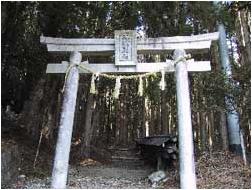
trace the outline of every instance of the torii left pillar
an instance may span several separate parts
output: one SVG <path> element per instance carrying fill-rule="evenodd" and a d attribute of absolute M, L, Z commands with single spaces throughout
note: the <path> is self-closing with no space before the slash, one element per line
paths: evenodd
<path fill-rule="evenodd" d="M 55 158 L 53 167 L 51 188 L 62 189 L 66 188 L 67 177 L 68 173 L 69 158 L 71 143 L 71 141 L 73 126 L 75 110 L 79 78 L 79 72 L 76 66 L 80 64 L 82 57 L 81 53 L 77 52 L 72 52 L 70 56 L 70 64 L 77 65 L 72 67 L 67 74 L 68 74 L 67 78 L 65 82 L 64 97 L 61 116 L 58 136 L 56 148 Z"/>

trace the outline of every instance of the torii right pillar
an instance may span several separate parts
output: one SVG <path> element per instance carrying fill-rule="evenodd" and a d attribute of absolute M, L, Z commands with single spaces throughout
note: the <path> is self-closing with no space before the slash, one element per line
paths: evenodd
<path fill-rule="evenodd" d="M 230 94 L 227 94 L 225 98 L 226 107 L 228 111 L 227 116 L 228 131 L 229 143 L 229 150 L 233 152 L 240 155 L 242 154 L 241 142 L 240 135 L 239 116 L 237 111 L 236 110 L 234 105 L 234 101 L 230 100 L 234 97 Z M 219 24 L 218 28 L 219 32 L 219 48 L 221 63 L 222 68 L 223 72 L 227 77 L 228 78 L 227 83 L 231 81 L 232 81 L 232 74 L 231 67 L 229 59 L 227 42 L 226 41 L 226 33 L 223 24 Z"/>
<path fill-rule="evenodd" d="M 177 62 L 175 66 L 176 85 L 177 97 L 178 122 L 179 140 L 179 157 L 180 185 L 181 189 L 196 189 L 196 180 L 195 169 L 193 141 L 191 114 L 190 98 L 188 73 L 185 59 L 186 57 L 186 52 L 181 49 L 176 49 L 174 52 L 174 60 Z"/>

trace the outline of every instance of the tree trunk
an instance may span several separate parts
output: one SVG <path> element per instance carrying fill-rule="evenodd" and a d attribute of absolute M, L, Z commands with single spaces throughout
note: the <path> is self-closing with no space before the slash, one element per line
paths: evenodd
<path fill-rule="evenodd" d="M 220 129 L 222 144 L 222 149 L 225 151 L 227 151 L 229 147 L 228 144 L 229 144 L 228 141 L 228 134 L 227 129 L 226 116 L 224 111 L 220 111 Z"/>
<path fill-rule="evenodd" d="M 109 97 L 107 97 L 109 101 L 108 102 L 108 107 L 107 111 L 108 110 L 107 118 L 106 127 L 105 125 L 106 143 L 107 145 L 110 144 L 111 134 L 111 112 L 112 112 L 111 108 L 112 110 L 111 105 L 111 98 Z"/>
<path fill-rule="evenodd" d="M 120 119 L 121 115 L 121 109 L 120 104 L 121 104 L 119 99 L 117 100 L 115 100 L 115 130 L 114 128 L 115 132 L 115 143 L 117 146 L 120 142 L 120 138 L 119 137 L 120 130 L 121 124 L 120 126 L 121 117 Z"/>
<path fill-rule="evenodd" d="M 212 132 L 211 131 L 212 147 L 209 148 L 215 149 L 213 150 L 219 149 L 220 141 L 219 131 L 215 124 L 215 120 L 214 113 L 213 111 L 210 111 L 209 115 L 208 119 L 209 117 L 209 127 Z"/>
<path fill-rule="evenodd" d="M 164 135 L 168 135 L 169 131 L 168 128 L 169 130 L 168 117 L 168 108 L 166 104 L 167 103 L 166 98 L 166 90 L 162 91 L 161 92 L 161 134 Z"/>
<path fill-rule="evenodd" d="M 96 145 L 96 140 L 100 140 L 98 139 L 96 139 L 98 135 L 97 132 L 98 131 L 99 131 L 100 124 L 101 108 L 101 102 L 97 100 L 96 102 L 96 106 L 93 114 L 93 119 L 92 126 L 93 134 L 93 138 L 91 139 L 91 143 L 95 145 Z"/>
<path fill-rule="evenodd" d="M 146 99 L 145 97 L 141 97 L 140 99 L 141 103 L 141 109 L 140 109 L 142 116 L 141 131 L 141 137 L 146 137 L 146 120 L 147 122 L 146 113 L 147 115 L 145 104 Z"/>
<path fill-rule="evenodd" d="M 84 134 L 82 136 L 82 143 L 83 141 L 82 148 L 82 154 L 85 158 L 89 158 L 90 156 L 90 148 L 92 137 L 93 132 L 92 123 L 92 117 L 95 107 L 94 107 L 95 105 L 94 94 L 91 94 L 91 92 L 88 96 L 86 108 L 85 125 L 84 124 L 85 129 Z"/>
<path fill-rule="evenodd" d="M 162 134 L 161 130 L 162 132 L 161 123 L 162 125 L 161 114 L 161 101 L 159 101 L 156 109 L 156 124 L 155 128 L 156 132 L 156 135 L 161 135 Z"/>
<path fill-rule="evenodd" d="M 151 136 L 155 135 L 156 131 L 155 130 L 155 121 L 156 117 L 155 119 L 155 113 L 156 109 L 155 105 L 151 104 L 150 109 L 150 117 L 149 128 L 150 136 Z"/>
<path fill-rule="evenodd" d="M 235 24 L 236 28 L 237 36 L 239 40 L 238 42 L 239 44 L 242 56 L 242 60 L 243 64 L 250 64 L 251 60 L 251 49 L 250 30 L 250 12 L 246 10 L 239 10 L 237 13 L 236 22 Z"/>
<path fill-rule="evenodd" d="M 206 151 L 207 137 L 207 129 L 206 116 L 206 112 L 201 112 L 200 115 L 200 131 L 201 149 L 202 151 Z"/>
<path fill-rule="evenodd" d="M 149 117 L 150 119 L 150 114 L 151 108 L 150 110 L 150 105 L 148 97 L 146 97 L 145 99 L 144 97 L 144 101 L 145 115 L 145 121 L 144 123 L 145 133 L 146 131 L 145 136 L 150 136 L 150 124 Z"/>
<path fill-rule="evenodd" d="M 237 154 L 241 155 L 241 148 L 240 137 L 239 130 L 240 132 L 239 118 L 239 114 L 238 114 L 236 109 L 234 109 L 236 103 L 230 103 L 230 97 L 234 97 L 233 96 L 232 94 L 226 94 L 225 97 L 226 108 L 230 111 L 227 114 L 228 131 L 229 137 L 229 146 L 231 151 Z M 223 23 L 222 25 L 221 23 L 218 28 L 219 28 L 219 34 L 220 32 L 219 39 L 220 55 L 223 73 L 225 74 L 228 79 L 232 79 L 232 73 L 231 68 L 228 51 L 228 48 L 226 40 L 226 34 Z M 231 80 L 226 80 L 226 82 L 228 82 L 232 85 L 229 81 Z M 231 113 L 230 110 L 231 110 L 233 111 Z"/>
<path fill-rule="evenodd" d="M 126 86 L 127 84 L 123 85 L 122 84 L 121 93 L 125 95 L 123 96 L 121 96 L 120 105 L 120 111 L 119 116 L 120 114 L 119 129 L 119 145 L 121 146 L 125 146 L 127 144 L 127 140 L 128 134 L 126 117 L 127 113 L 126 102 L 128 97 L 127 96 L 126 91 L 127 93 L 127 88 Z"/>

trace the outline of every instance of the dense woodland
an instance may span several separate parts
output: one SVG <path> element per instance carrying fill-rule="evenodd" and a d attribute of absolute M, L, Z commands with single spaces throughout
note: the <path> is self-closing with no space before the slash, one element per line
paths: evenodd
<path fill-rule="evenodd" d="M 1 61 L 2 87 L 2 102 L 1 106 L 2 114 L 2 128 L 11 128 L 7 121 L 10 113 L 14 114 L 13 125 L 21 129 L 22 134 L 27 134 L 36 145 L 42 136 L 42 145 L 54 151 L 57 134 L 63 96 L 61 92 L 64 82 L 64 74 L 45 74 L 47 62 L 55 62 L 68 61 L 70 57 L 50 54 L 39 41 L 40 36 L 75 38 L 113 38 L 115 30 L 126 29 L 135 30 L 148 37 L 163 37 L 183 35 L 194 35 L 217 31 L 217 23 L 224 22 L 227 32 L 233 76 L 233 85 L 225 84 L 225 75 L 222 75 L 217 43 L 213 43 L 209 54 L 196 55 L 198 60 L 211 60 L 212 72 L 194 73 L 189 74 L 190 83 L 192 114 L 195 147 L 198 152 L 215 150 L 228 150 L 228 140 L 226 122 L 226 113 L 230 111 L 225 108 L 224 95 L 233 94 L 236 107 L 240 115 L 240 127 L 244 130 L 246 149 L 250 152 L 251 144 L 251 43 L 250 39 L 251 31 L 251 17 L 250 2 L 229 2 L 225 3 L 201 2 L 84 2 L 68 2 L 2 2 L 1 8 L 2 14 L 2 57 Z M 135 138 L 145 136 L 148 125 L 149 135 L 170 134 L 177 134 L 176 88 L 173 74 L 166 74 L 165 78 L 167 86 L 164 92 L 159 89 L 160 74 L 144 78 L 144 96 L 138 96 L 138 80 L 123 80 L 119 99 L 114 99 L 112 95 L 116 81 L 101 77 L 97 84 L 98 94 L 89 94 L 91 75 L 81 75 L 75 117 L 72 150 L 76 156 L 90 156 L 90 149 L 105 148 L 112 146 L 128 147 L 133 146 Z M 156 61 L 171 57 L 168 53 L 167 55 L 142 55 L 141 59 L 149 61 Z M 99 62 L 105 62 L 112 59 L 111 57 L 87 57 L 82 58 Z"/>

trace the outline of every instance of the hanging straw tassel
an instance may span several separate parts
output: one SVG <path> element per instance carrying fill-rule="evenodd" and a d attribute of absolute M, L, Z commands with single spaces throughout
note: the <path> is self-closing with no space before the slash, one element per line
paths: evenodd
<path fill-rule="evenodd" d="M 91 94 L 95 94 L 96 93 L 95 86 L 95 78 L 96 78 L 95 74 L 92 74 L 91 82 L 90 91 Z"/>
<path fill-rule="evenodd" d="M 148 88 L 148 78 L 146 76 L 145 81 L 145 88 Z"/>
<path fill-rule="evenodd" d="M 143 83 L 142 76 L 140 76 L 139 79 L 138 91 L 138 95 L 142 97 L 143 95 Z"/>
<path fill-rule="evenodd" d="M 121 81 L 120 83 L 121 77 L 117 77 L 116 80 L 116 82 L 113 96 L 114 96 L 115 99 L 118 99 L 119 97 L 120 90 L 121 86 Z"/>
<path fill-rule="evenodd" d="M 165 80 L 165 72 L 163 69 L 161 72 L 161 79 L 160 84 L 160 88 L 162 91 L 165 90 L 165 85 L 166 87 Z"/>

